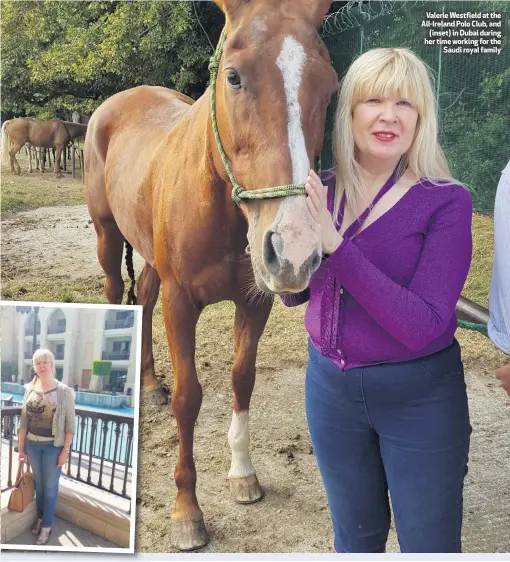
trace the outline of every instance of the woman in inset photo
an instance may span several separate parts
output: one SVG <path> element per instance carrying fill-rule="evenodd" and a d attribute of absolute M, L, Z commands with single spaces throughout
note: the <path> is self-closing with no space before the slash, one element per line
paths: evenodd
<path fill-rule="evenodd" d="M 55 357 L 49 349 L 38 349 L 33 356 L 33 365 L 36 374 L 25 392 L 19 431 L 19 461 L 29 460 L 35 481 L 37 520 L 31 532 L 37 537 L 35 545 L 43 545 L 48 542 L 51 532 L 58 495 L 59 481 L 62 467 L 67 461 L 75 430 L 75 400 L 73 390 L 55 378 Z"/>

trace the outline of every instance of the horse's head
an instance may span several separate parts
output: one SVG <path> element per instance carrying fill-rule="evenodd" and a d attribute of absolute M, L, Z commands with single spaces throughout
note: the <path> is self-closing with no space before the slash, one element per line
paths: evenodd
<path fill-rule="evenodd" d="M 327 50 L 317 30 L 332 0 L 215 0 L 225 13 L 227 36 L 219 66 L 216 88 L 216 109 L 219 135 L 235 178 L 247 191 L 290 184 L 303 184 L 322 146 L 327 107 L 338 84 Z M 299 291 L 306 287 L 321 258 L 321 232 L 307 209 L 304 194 L 279 199 L 243 200 L 240 206 L 249 223 L 248 239 L 256 283 L 261 290 L 274 293 Z M 223 168 L 218 160 L 218 170 Z"/>

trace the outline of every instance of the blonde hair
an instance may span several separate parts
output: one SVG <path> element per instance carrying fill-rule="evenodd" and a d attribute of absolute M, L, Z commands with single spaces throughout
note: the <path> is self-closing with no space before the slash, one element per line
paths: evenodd
<path fill-rule="evenodd" d="M 414 138 L 408 153 L 401 158 L 398 168 L 399 178 L 407 168 L 416 177 L 434 182 L 441 181 L 452 182 L 450 171 L 443 152 L 438 142 L 436 102 L 433 90 L 433 77 L 430 70 L 418 56 L 408 49 L 402 48 L 378 48 L 366 52 L 357 58 L 349 68 L 343 80 L 339 94 L 333 134 L 333 151 L 337 166 L 336 174 L 337 178 L 335 194 L 333 217 L 337 218 L 342 194 L 345 190 L 348 206 L 354 211 L 356 202 L 361 194 L 366 191 L 361 174 L 361 168 L 356 158 L 352 127 L 352 113 L 357 104 L 371 96 L 385 98 L 397 95 L 409 100 L 418 113 L 418 119 Z"/>
<path fill-rule="evenodd" d="M 36 350 L 33 355 L 32 360 L 33 366 L 35 371 L 36 361 L 39 359 L 45 359 L 50 361 L 53 377 L 55 377 L 56 372 L 55 365 L 55 361 L 54 354 L 48 349 L 41 348 Z M 37 385 L 41 383 L 38 375 L 36 374 L 30 383 L 28 388 L 32 388 Z"/>

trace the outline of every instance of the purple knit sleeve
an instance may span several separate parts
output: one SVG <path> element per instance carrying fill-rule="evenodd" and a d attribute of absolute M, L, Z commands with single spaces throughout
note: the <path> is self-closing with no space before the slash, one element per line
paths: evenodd
<path fill-rule="evenodd" d="M 414 352 L 425 347 L 445 331 L 452 319 L 456 306 L 469 271 L 472 253 L 471 221 L 472 217 L 472 201 L 468 191 L 456 186 L 447 202 L 434 212 L 429 220 L 420 260 L 410 284 L 404 287 L 395 282 L 369 261 L 353 241 L 348 241 L 335 251 L 326 262 L 339 281 L 369 314 L 392 336 Z"/>

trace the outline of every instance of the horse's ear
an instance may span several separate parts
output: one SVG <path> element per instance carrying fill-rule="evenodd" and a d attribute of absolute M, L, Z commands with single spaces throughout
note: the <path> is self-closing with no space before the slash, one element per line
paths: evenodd
<path fill-rule="evenodd" d="M 301 0 L 303 5 L 308 9 L 312 19 L 318 28 L 323 20 L 331 5 L 333 0 Z"/>

